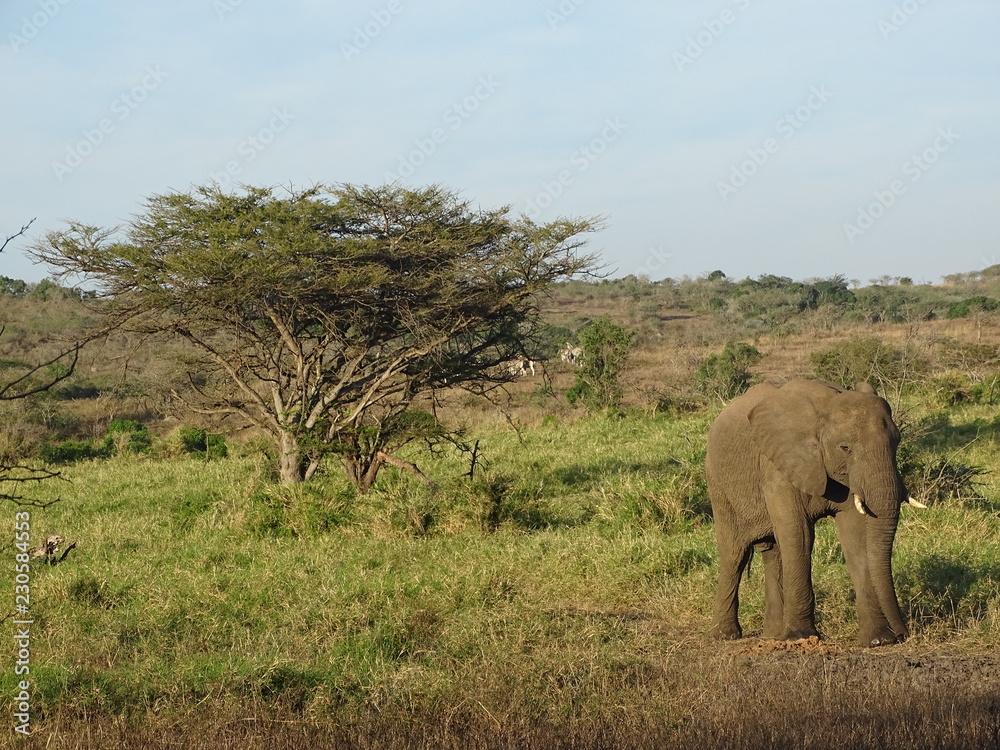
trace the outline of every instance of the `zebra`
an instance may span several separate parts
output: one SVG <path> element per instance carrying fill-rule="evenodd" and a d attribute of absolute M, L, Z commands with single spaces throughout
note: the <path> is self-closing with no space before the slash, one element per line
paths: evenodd
<path fill-rule="evenodd" d="M 565 347 L 561 352 L 560 356 L 562 361 L 573 366 L 578 365 L 583 353 L 582 347 L 574 345 L 567 341 Z"/>
<path fill-rule="evenodd" d="M 520 357 L 509 360 L 502 364 L 508 374 L 513 377 L 520 377 L 527 376 L 529 372 L 533 377 L 536 373 L 535 366 L 535 362 L 525 357 Z"/>

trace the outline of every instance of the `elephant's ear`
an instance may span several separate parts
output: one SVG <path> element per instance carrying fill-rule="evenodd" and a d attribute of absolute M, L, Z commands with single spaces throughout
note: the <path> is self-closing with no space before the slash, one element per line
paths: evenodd
<path fill-rule="evenodd" d="M 819 416 L 812 399 L 806 391 L 819 387 L 827 387 L 814 382 L 808 383 L 789 383 L 756 405 L 748 414 L 752 438 L 757 446 L 791 484 L 806 495 L 819 496 L 825 492 L 828 480 L 817 432 Z"/>

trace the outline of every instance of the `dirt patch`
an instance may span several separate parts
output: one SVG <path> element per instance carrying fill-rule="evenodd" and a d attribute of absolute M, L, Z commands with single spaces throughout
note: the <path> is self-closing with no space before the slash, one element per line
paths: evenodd
<path fill-rule="evenodd" d="M 742 646 L 738 652 L 742 655 L 775 654 L 834 655 L 849 652 L 850 648 L 825 643 L 814 636 L 809 638 L 792 641 L 768 640 L 761 640 L 754 644 Z"/>

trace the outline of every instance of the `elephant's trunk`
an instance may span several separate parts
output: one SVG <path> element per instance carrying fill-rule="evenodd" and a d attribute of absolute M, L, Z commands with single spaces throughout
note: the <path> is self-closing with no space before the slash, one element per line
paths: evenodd
<path fill-rule="evenodd" d="M 894 540 L 898 523 L 900 504 L 905 495 L 901 481 L 896 481 L 895 487 L 883 488 L 872 494 L 861 493 L 863 502 L 872 517 L 866 519 L 866 550 L 870 580 L 879 606 L 893 632 L 903 640 L 910 635 L 900 609 L 894 585 L 891 561 Z"/>

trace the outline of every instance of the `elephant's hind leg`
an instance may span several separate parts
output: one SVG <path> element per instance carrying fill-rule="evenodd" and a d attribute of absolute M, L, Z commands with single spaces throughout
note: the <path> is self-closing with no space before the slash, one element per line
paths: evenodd
<path fill-rule="evenodd" d="M 750 560 L 753 550 L 752 546 L 746 545 L 742 547 L 734 545 L 730 547 L 720 543 L 720 571 L 714 613 L 712 632 L 714 638 L 726 640 L 742 638 L 742 631 L 738 618 L 739 596 L 739 587 L 743 572 Z"/>

